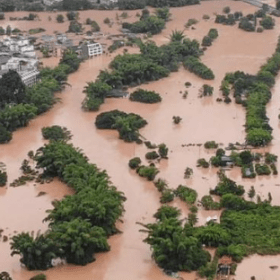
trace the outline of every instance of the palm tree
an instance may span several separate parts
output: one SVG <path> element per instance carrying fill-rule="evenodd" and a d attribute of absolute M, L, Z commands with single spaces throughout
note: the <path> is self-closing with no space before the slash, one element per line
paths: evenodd
<path fill-rule="evenodd" d="M 186 36 L 184 35 L 184 31 L 177 30 L 173 30 L 170 36 L 169 37 L 170 41 L 173 42 L 181 42 Z"/>

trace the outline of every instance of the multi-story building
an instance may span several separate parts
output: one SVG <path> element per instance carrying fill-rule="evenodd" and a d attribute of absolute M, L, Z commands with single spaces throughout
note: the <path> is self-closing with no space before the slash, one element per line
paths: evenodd
<path fill-rule="evenodd" d="M 101 44 L 100 43 L 92 42 L 88 42 L 84 43 L 80 46 L 81 50 L 81 54 L 82 58 L 89 58 L 94 56 L 101 55 L 103 52 L 103 48 Z"/>

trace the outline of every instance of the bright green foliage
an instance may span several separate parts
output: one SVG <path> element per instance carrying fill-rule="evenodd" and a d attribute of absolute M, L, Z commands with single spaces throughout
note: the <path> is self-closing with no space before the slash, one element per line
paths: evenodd
<path fill-rule="evenodd" d="M 154 103 L 161 102 L 162 99 L 160 95 L 157 93 L 153 91 L 150 91 L 141 89 L 137 89 L 137 90 L 132 93 L 131 93 L 129 98 L 131 101 L 135 101 L 145 103 Z"/>
<path fill-rule="evenodd" d="M 152 166 L 141 166 L 137 169 L 137 174 L 138 172 L 139 176 L 147 178 L 148 181 L 150 181 L 154 180 L 155 176 L 159 173 L 159 171 L 156 167 Z"/>
<path fill-rule="evenodd" d="M 44 139 L 56 141 L 60 140 L 65 141 L 66 141 L 70 140 L 72 136 L 70 131 L 65 127 L 63 127 L 56 125 L 54 125 L 50 127 L 46 127 L 42 128 L 42 134 L 44 138 Z"/>
<path fill-rule="evenodd" d="M 173 30 L 170 36 L 170 41 L 173 42 L 183 42 L 181 41 L 185 39 L 184 31 L 178 30 Z"/>
<path fill-rule="evenodd" d="M 155 218 L 161 221 L 163 221 L 165 219 L 174 218 L 178 218 L 180 216 L 181 212 L 178 208 L 172 206 L 166 205 L 162 205 L 157 211 L 154 215 Z"/>
<path fill-rule="evenodd" d="M 196 201 L 197 197 L 197 192 L 194 190 L 186 186 L 180 185 L 179 185 L 175 192 L 176 196 L 177 196 L 183 201 L 189 204 L 193 204 Z"/>
<path fill-rule="evenodd" d="M 91 262 L 95 261 L 94 254 L 95 253 L 104 251 L 108 251 L 110 248 L 107 242 L 106 235 L 105 231 L 101 228 L 97 226 L 92 227 L 91 223 L 90 223 L 83 219 L 73 219 L 68 222 L 57 223 L 52 226 L 52 230 L 49 234 L 49 238 L 55 241 L 58 245 L 61 251 L 60 254 L 62 258 L 66 258 L 67 262 L 80 265 L 84 265 Z"/>
<path fill-rule="evenodd" d="M 51 260 L 57 256 L 58 250 L 57 244 L 50 239 L 44 235 L 38 235 L 35 239 L 28 233 L 21 233 L 12 237 L 11 247 L 12 251 L 11 256 L 17 254 L 21 256 L 20 262 L 24 264 L 29 270 L 44 270 L 52 267 Z"/>
<path fill-rule="evenodd" d="M 62 58 L 61 57 L 60 64 L 66 64 L 70 67 L 67 73 L 67 74 L 72 73 L 78 70 L 79 66 L 81 62 L 81 60 L 80 60 L 75 52 L 69 49 L 70 50 L 65 51 Z"/>
<path fill-rule="evenodd" d="M 34 158 L 37 163 L 37 167 L 43 168 L 45 175 L 51 176 L 53 177 L 57 176 L 63 179 L 63 174 L 64 170 L 68 165 L 73 164 L 84 164 L 87 162 L 87 158 L 83 155 L 79 149 L 74 148 L 72 144 L 67 144 L 63 142 L 50 142 L 50 143 L 38 149 Z"/>
<path fill-rule="evenodd" d="M 128 114 L 124 112 L 116 110 L 112 110 L 114 111 L 105 112 L 98 115 L 95 122 L 96 127 L 100 129 L 114 129 L 118 130 L 120 138 L 128 142 L 139 141 L 140 134 L 139 134 L 138 130 L 143 127 L 148 123 L 138 115 L 132 113 Z"/>
<path fill-rule="evenodd" d="M 53 224 L 66 221 L 70 221 L 77 218 L 81 218 L 90 222 L 92 226 L 97 226 L 103 228 L 108 235 L 116 233 L 115 223 L 122 214 L 124 210 L 122 204 L 124 199 L 123 195 L 114 188 L 109 188 L 106 186 L 99 185 L 94 188 L 90 187 L 85 187 L 75 195 L 67 197 L 61 201 L 55 202 L 53 211 L 52 209 L 47 218 Z"/>
<path fill-rule="evenodd" d="M 35 106 L 27 104 L 20 104 L 12 106 L 7 106 L 2 110 L 0 110 L 0 124 L 4 127 L 9 131 L 13 131 L 20 127 L 23 127 L 28 125 L 29 121 L 35 117 L 37 113 L 37 109 Z"/>
<path fill-rule="evenodd" d="M 221 196 L 225 194 L 230 194 L 228 193 L 239 195 L 243 195 L 245 191 L 244 192 L 244 187 L 240 185 L 237 185 L 236 182 L 235 182 L 227 177 L 226 176 L 225 174 L 221 173 L 219 173 L 219 177 L 220 181 L 213 191 L 212 189 L 209 193 Z"/>
<path fill-rule="evenodd" d="M 112 89 L 112 87 L 106 83 L 104 82 L 96 81 L 98 82 L 93 82 L 87 83 L 87 87 L 86 85 L 83 92 L 86 94 L 86 98 L 84 100 L 82 105 L 83 109 L 90 111 L 97 111 L 102 103 L 104 103 L 104 101 L 108 94 Z"/>
<path fill-rule="evenodd" d="M 213 74 L 212 70 L 202 63 L 198 58 L 192 56 L 188 56 L 183 62 L 184 67 L 193 73 L 204 79 L 211 80 L 215 78 L 214 74 Z"/>
<path fill-rule="evenodd" d="M 203 250 L 201 244 L 196 237 L 188 235 L 178 219 L 174 218 L 166 218 L 161 220 L 160 220 L 153 224 L 149 224 L 145 226 L 148 232 L 148 237 L 143 241 L 151 245 L 152 251 L 152 255 L 158 265 L 165 270 L 174 271 L 189 271 L 196 270 L 207 263 L 210 259 L 209 253 Z"/>
<path fill-rule="evenodd" d="M 135 169 L 139 167 L 141 163 L 141 159 L 139 157 L 136 157 L 132 158 L 129 162 L 129 166 L 131 169 Z"/>
<path fill-rule="evenodd" d="M 204 244 L 207 246 L 212 246 L 217 247 L 222 245 L 226 245 L 230 243 L 230 236 L 228 232 L 222 228 L 222 226 L 218 224 L 211 223 L 207 226 L 198 228 L 196 232 L 195 231 L 195 236 Z"/>
<path fill-rule="evenodd" d="M 249 131 L 248 132 L 246 138 L 247 143 L 253 146 L 265 146 L 269 143 L 271 142 L 272 138 L 271 132 L 263 129 L 261 128 L 256 128 Z"/>

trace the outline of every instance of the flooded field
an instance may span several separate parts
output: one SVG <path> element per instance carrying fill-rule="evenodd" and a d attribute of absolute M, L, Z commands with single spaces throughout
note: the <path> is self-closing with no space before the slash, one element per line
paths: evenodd
<path fill-rule="evenodd" d="M 144 137 L 153 143 L 166 143 L 170 151 L 168 160 L 162 160 L 159 165 L 160 171 L 158 177 L 166 179 L 171 188 L 175 188 L 180 184 L 185 184 L 198 191 L 199 198 L 208 193 L 210 188 L 214 188 L 218 180 L 215 168 L 203 170 L 195 166 L 198 158 L 210 158 L 214 153 L 206 150 L 201 146 L 181 146 L 187 144 L 201 144 L 213 139 L 224 147 L 231 143 L 244 142 L 245 134 L 245 110 L 233 102 L 228 105 L 216 102 L 216 98 L 221 96 L 219 86 L 226 72 L 239 70 L 254 74 L 274 51 L 279 33 L 280 19 L 276 18 L 276 26 L 274 30 L 267 30 L 260 34 L 245 32 L 234 26 L 222 26 L 214 23 L 214 13 L 221 13 L 224 6 L 230 6 L 233 11 L 241 11 L 245 14 L 255 11 L 254 7 L 238 1 L 208 1 L 196 6 L 171 9 L 172 19 L 162 33 L 151 38 L 159 44 L 167 43 L 169 34 L 174 30 L 183 30 L 188 18 L 195 18 L 199 20 L 194 29 L 185 30 L 185 35 L 201 41 L 210 28 L 217 28 L 219 36 L 202 57 L 202 61 L 214 71 L 216 79 L 207 83 L 214 87 L 213 97 L 198 98 L 198 91 L 205 82 L 182 68 L 165 79 L 140 86 L 161 93 L 163 101 L 159 104 L 151 105 L 131 102 L 127 99 L 107 99 L 96 114 L 81 111 L 81 103 L 84 98 L 83 89 L 86 83 L 95 80 L 100 70 L 105 69 L 116 54 L 122 53 L 122 49 L 111 55 L 104 55 L 83 62 L 77 72 L 70 75 L 68 81 L 70 85 L 59 95 L 60 101 L 50 111 L 33 120 L 28 127 L 15 131 L 12 142 L 0 146 L 0 160 L 6 164 L 10 183 L 20 175 L 19 167 L 30 149 L 34 151 L 45 143 L 41 135 L 41 127 L 59 125 L 67 127 L 73 133 L 72 144 L 82 149 L 92 163 L 96 163 L 100 169 L 106 169 L 112 181 L 127 198 L 123 220 L 118 226 L 123 233 L 109 238 L 111 251 L 98 255 L 95 262 L 84 267 L 69 265 L 60 265 L 45 272 L 50 280 L 98 279 L 103 280 L 163 280 L 172 279 L 162 273 L 152 260 L 149 246 L 141 241 L 147 236 L 140 232 L 141 227 L 137 222 L 145 223 L 153 221 L 153 215 L 160 206 L 159 199 L 160 195 L 152 183 L 140 178 L 128 168 L 128 160 L 135 156 L 140 156 L 143 160 L 147 149 L 144 145 L 130 144 L 118 139 L 118 134 L 113 131 L 98 131 L 94 124 L 97 114 L 114 109 L 140 114 L 149 124 L 140 131 Z M 48 184 L 42 185 L 31 183 L 23 187 L 0 188 L 0 227 L 5 231 L 1 234 L 10 237 L 16 232 L 46 230 L 48 225 L 42 222 L 46 215 L 44 211 L 51 208 L 51 201 L 62 198 L 65 194 L 71 194 L 71 190 L 56 180 Z M 268 279 L 280 279 L 280 270 L 272 270 L 268 267 L 279 262 L 279 257 L 267 257 L 253 256 L 243 261 L 238 267 L 236 280 L 249 280 L 253 274 L 257 280 Z M 251 185 L 255 186 L 256 192 L 265 198 L 270 191 L 273 197 L 272 204 L 280 204 L 280 187 L 277 176 L 259 177 L 252 179 L 242 180 L 240 169 L 234 169 L 227 173 L 231 178 L 244 185 L 247 191 Z M 25 280 L 36 274 L 21 267 L 18 257 L 10 257 L 9 241 L 5 242 L 0 242 L 0 271 L 8 271 L 15 280 Z M 273 88 L 273 97 L 267 108 L 274 139 L 271 146 L 264 149 L 280 156 L 280 142 L 279 129 L 280 79 Z M 55 22 L 56 13 L 39 13 L 40 21 L 30 22 L 7 21 L 1 26 L 10 25 L 26 31 L 31 28 L 44 27 L 47 34 L 52 34 L 56 31 L 65 32 L 68 28 L 68 22 L 60 24 Z M 102 20 L 107 17 L 114 19 L 117 11 L 80 11 L 80 21 L 84 22 L 88 17 L 98 21 L 103 33 L 118 33 L 120 26 L 115 23 L 111 29 Z M 219 215 L 220 211 L 199 211 L 199 225 L 205 224 L 207 216 Z M 193 177 L 187 180 L 183 178 L 185 167 L 191 167 L 194 171 Z M 42 59 L 44 66 L 55 66 L 58 62 L 57 58 Z M 183 99 L 182 94 L 186 89 L 184 84 L 188 81 L 192 84 L 187 98 Z M 181 273 L 184 280 L 198 279 L 195 273 Z M 187 206 L 177 200 L 173 205 L 180 205 L 184 217 L 188 212 Z M 129 15 L 128 22 L 136 21 L 136 11 L 128 11 Z M 179 116 L 183 119 L 179 125 L 173 125 L 172 116 Z M 6 14 L 6 19 L 10 16 L 25 16 L 26 12 Z M 202 20 L 203 14 L 208 14 L 212 17 L 207 21 Z M 128 52 L 137 52 L 137 48 L 129 48 Z M 40 191 L 47 193 L 38 197 Z M 111 40 L 103 40 L 109 45 Z"/>

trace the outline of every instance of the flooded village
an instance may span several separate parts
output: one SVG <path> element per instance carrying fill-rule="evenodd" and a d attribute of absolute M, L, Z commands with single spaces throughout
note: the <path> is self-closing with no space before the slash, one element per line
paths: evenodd
<path fill-rule="evenodd" d="M 253 84 L 272 79 L 268 74 L 258 80 L 256 76 L 277 50 L 280 26 L 280 16 L 270 15 L 275 25 L 259 32 L 249 32 L 238 27 L 240 20 L 236 20 L 235 24 L 217 23 L 217 15 L 226 15 L 224 7 L 230 7 L 230 14 L 254 15 L 249 21 L 259 27 L 262 18 L 254 16 L 261 8 L 242 1 L 215 0 L 200 2 L 200 4 L 169 8 L 170 15 L 160 33 L 152 34 L 132 32 L 130 24 L 138 21 L 148 13 L 153 16 L 157 9 L 148 5 L 144 10 L 79 10 L 70 21 L 66 11 L 6 12 L 0 24 L 3 29 L 10 28 L 10 34 L 0 35 L 0 76 L 3 77 L 12 70 L 19 74 L 29 96 L 47 79 L 61 77 L 60 86 L 54 92 L 55 103 L 33 116 L 29 123 L 12 131 L 12 139 L 0 145 L 0 170 L 7 175 L 7 182 L 0 190 L 0 272 L 7 272 L 13 280 L 27 280 L 41 273 L 51 280 L 93 279 L 108 280 L 228 279 L 243 280 L 280 280 L 279 227 L 280 183 L 277 171 L 280 154 L 280 80 L 275 71 L 275 83 Z M 28 269 L 21 260 L 21 254 L 11 256 L 13 237 L 23 232 L 36 236 L 51 231 L 50 236 L 58 236 L 55 227 L 50 230 L 55 218 L 45 219 L 49 214 L 45 211 L 55 208 L 54 216 L 64 215 L 71 207 L 60 212 L 54 201 L 70 200 L 82 191 L 67 183 L 68 179 L 58 172 L 51 179 L 37 180 L 36 176 L 48 168 L 39 162 L 43 152 L 34 157 L 28 157 L 41 147 L 55 144 L 43 137 L 41 129 L 54 126 L 66 127 L 71 134 L 67 142 L 80 149 L 87 159 L 75 162 L 69 177 L 79 176 L 79 164 L 101 177 L 104 169 L 109 176 L 99 184 L 108 186 L 108 192 L 118 190 L 122 195 L 114 194 L 123 206 L 116 219 L 116 232 L 103 233 L 110 249 L 96 250 L 95 260 L 78 265 L 57 253 L 48 269 Z M 174 55 L 178 68 L 152 80 L 154 63 L 144 80 L 129 84 L 123 81 L 134 75 L 128 71 L 122 79 L 123 87 L 112 86 L 122 72 L 117 68 L 123 61 L 118 61 L 112 67 L 112 61 L 126 55 L 142 55 L 151 40 L 158 47 L 170 44 L 173 33 L 182 31 L 180 45 L 186 38 L 194 50 L 197 46 L 194 40 L 199 43 L 197 59 L 214 72 L 214 79 L 203 79 L 186 67 L 181 54 L 173 55 L 179 48 L 147 49 L 147 63 L 158 58 L 160 52 L 167 51 L 166 62 Z M 245 88 L 247 83 L 272 94 L 267 102 L 257 102 L 252 105 L 261 103 L 273 139 L 262 145 L 248 144 L 248 129 L 256 124 L 247 119 L 251 106 L 248 101 L 251 88 Z M 176 234 L 188 236 L 174 252 L 157 258 L 157 238 L 152 235 L 155 227 L 164 237 L 164 231 L 176 224 Z M 121 140 L 123 129 L 118 129 L 123 117 L 134 113 L 131 118 L 147 122 L 129 134 L 135 141 Z M 199 252 L 200 270 L 186 260 L 180 269 L 172 269 L 170 256 L 181 254 L 181 259 L 185 258 L 187 250 Z M 102 101 L 91 100 L 86 88 L 102 82 L 110 85 Z M 114 109 L 127 113 L 103 123 L 118 120 L 110 129 L 99 129 L 97 120 Z M 159 94 L 161 102 L 133 102 L 132 97 L 138 89 Z M 17 186 L 12 183 L 24 174 L 23 163 L 26 159 L 36 174 L 29 180 Z M 207 45 L 202 44 L 210 29 L 216 29 L 219 35 Z M 169 212 L 172 220 L 168 225 L 168 212 L 163 213 L 163 221 L 153 215 L 164 205 Z M 239 215 L 244 215 L 249 228 L 256 224 L 261 229 L 247 233 Z M 203 235 L 208 226 L 218 230 L 211 240 Z M 75 71 L 63 72 L 73 62 L 77 57 L 81 62 Z M 0 126 L 3 125 L 1 111 L 14 106 L 14 101 L 3 107 L 0 95 Z M 227 182 L 231 189 L 226 193 L 218 192 L 222 182 Z M 225 74 L 240 71 L 250 75 L 244 77 L 240 74 L 226 79 Z M 144 167 L 150 167 L 155 173 L 153 178 L 144 175 Z M 247 92 L 238 99 L 237 84 Z M 231 87 L 229 95 L 223 92 L 222 82 Z M 137 64 L 139 56 L 134 56 L 132 62 L 124 61 L 127 65 Z M 131 159 L 141 158 L 133 170 Z M 43 0 L 46 6 L 62 1 Z M 277 6 L 275 1 L 263 1 L 264 5 Z M 179 218 L 174 214 L 169 206 L 179 209 Z M 31 13 L 36 15 L 33 20 L 24 20 Z M 261 245 L 250 244 L 254 236 Z M 116 69 L 120 71 L 114 77 L 109 76 Z M 89 164 L 97 164 L 98 172 Z M 70 53 L 70 62 L 63 58 Z M 263 218 L 274 223 L 264 224 Z M 99 76 L 108 74 L 101 82 Z M 196 197 L 190 201 L 189 192 Z M 165 248 L 174 246 L 163 242 Z M 73 198 L 72 203 L 83 203 Z M 271 234 L 272 238 L 266 243 L 266 238 Z M 172 267 L 178 265 L 178 256 Z M 204 89 L 209 89 L 211 94 L 204 93 Z M 193 250 L 187 241 L 192 240 Z M 47 74 L 57 67 L 57 72 Z M 28 105 L 37 103 L 35 98 Z M 116 1 L 104 1 L 109 5 Z M 275 68 L 280 68 L 278 59 Z"/>

